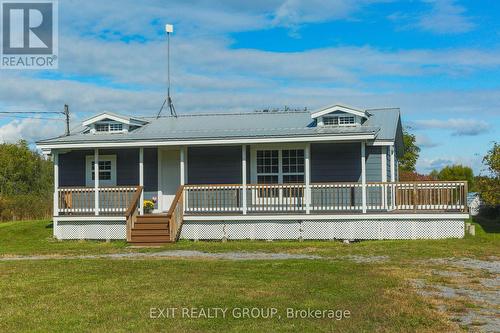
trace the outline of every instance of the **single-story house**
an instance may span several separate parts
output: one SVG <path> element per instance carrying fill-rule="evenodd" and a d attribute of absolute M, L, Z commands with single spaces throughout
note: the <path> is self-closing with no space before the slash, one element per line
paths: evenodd
<path fill-rule="evenodd" d="M 106 112 L 86 120 L 68 135 L 40 141 L 36 145 L 53 158 L 55 179 L 54 200 L 54 236 L 59 239 L 125 239 L 134 244 L 156 244 L 175 241 L 179 238 L 200 240 L 219 239 L 402 239 L 464 237 L 464 220 L 468 218 L 466 182 L 399 182 L 398 177 L 398 160 L 403 154 L 403 135 L 399 108 L 361 109 L 337 104 L 313 112 L 299 111 L 199 114 L 162 117 L 133 117 Z"/>

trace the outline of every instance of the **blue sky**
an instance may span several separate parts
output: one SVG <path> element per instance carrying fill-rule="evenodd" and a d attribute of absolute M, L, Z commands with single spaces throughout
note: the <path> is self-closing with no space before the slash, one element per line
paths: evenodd
<path fill-rule="evenodd" d="M 339 102 L 362 108 L 401 107 L 404 125 L 416 134 L 422 150 L 417 170 L 424 173 L 454 162 L 472 166 L 477 173 L 481 171 L 481 158 L 494 140 L 499 140 L 500 97 L 500 2 L 494 1 L 416 0 L 412 1 L 368 0 L 304 1 L 298 0 L 238 1 L 95 1 L 59 0 L 60 68 L 56 71 L 0 71 L 0 108 L 6 110 L 60 110 L 65 102 L 70 105 L 74 125 L 92 114 L 106 110 L 135 115 L 151 115 L 157 112 L 163 100 L 166 80 L 166 45 L 163 27 L 165 23 L 174 23 L 175 31 L 172 41 L 172 76 L 175 105 L 179 113 L 251 111 L 255 109 L 286 106 L 311 109 Z M 22 137 L 31 142 L 61 133 L 62 121 L 0 118 L 0 141 L 14 141 Z"/>

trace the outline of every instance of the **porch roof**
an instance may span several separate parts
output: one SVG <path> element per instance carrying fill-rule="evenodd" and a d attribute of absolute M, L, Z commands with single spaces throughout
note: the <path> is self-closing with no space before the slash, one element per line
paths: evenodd
<path fill-rule="evenodd" d="M 40 147 L 75 143 L 82 144 L 125 142 L 152 141 L 160 140 L 167 141 L 260 138 L 316 137 L 327 136 L 371 135 L 378 140 L 394 140 L 399 116 L 399 109 L 373 110 L 370 117 L 362 126 L 328 127 L 317 127 L 309 111 L 289 112 L 259 112 L 231 114 L 227 113 L 213 114 L 182 115 L 177 117 L 141 118 L 149 123 L 128 133 L 104 134 L 84 134 L 85 127 L 80 127 L 73 130 L 71 135 L 36 142 Z"/>

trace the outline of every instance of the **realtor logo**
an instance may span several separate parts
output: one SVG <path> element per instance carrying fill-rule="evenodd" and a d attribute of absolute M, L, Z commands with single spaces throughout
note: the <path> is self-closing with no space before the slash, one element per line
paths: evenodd
<path fill-rule="evenodd" d="M 2 30 L 1 35 L 1 63 L 0 67 L 3 69 L 56 69 L 58 65 L 58 19 L 57 2 L 52 0 L 10 1 L 5 0 L 1 2 L 1 13 L 0 17 Z"/>

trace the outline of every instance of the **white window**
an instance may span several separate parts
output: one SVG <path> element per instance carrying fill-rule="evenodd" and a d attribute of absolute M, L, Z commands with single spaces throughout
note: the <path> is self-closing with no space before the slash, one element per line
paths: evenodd
<path fill-rule="evenodd" d="M 100 123 L 102 124 L 96 124 L 95 127 L 96 131 L 99 132 L 109 132 L 109 124 L 105 123 Z"/>
<path fill-rule="evenodd" d="M 103 155 L 98 157 L 99 163 L 99 186 L 116 186 L 116 155 Z M 94 156 L 89 154 L 86 158 L 86 186 L 90 187 L 94 186 L 95 176 L 95 171 Z"/>
<path fill-rule="evenodd" d="M 323 117 L 323 124 L 326 125 L 352 125 L 356 124 L 356 121 L 355 116 L 325 116 L 327 117 Z"/>
<path fill-rule="evenodd" d="M 256 155 L 256 177 L 257 183 L 262 184 L 287 183 L 304 183 L 304 149 L 271 149 L 269 150 L 257 150 Z"/>
<path fill-rule="evenodd" d="M 123 124 L 119 123 L 110 123 L 109 126 L 109 131 L 112 132 L 121 132 L 123 129 Z"/>
<path fill-rule="evenodd" d="M 123 125 L 122 123 L 110 122 L 105 122 L 103 123 L 99 123 L 95 124 L 95 131 L 98 132 L 110 132 L 112 133 L 123 132 Z"/>
<path fill-rule="evenodd" d="M 355 124 L 355 117 L 353 116 L 341 116 L 343 117 L 339 117 L 339 125 L 350 125 Z"/>

